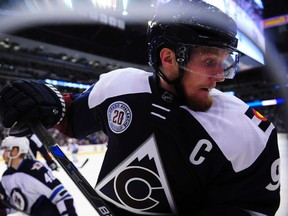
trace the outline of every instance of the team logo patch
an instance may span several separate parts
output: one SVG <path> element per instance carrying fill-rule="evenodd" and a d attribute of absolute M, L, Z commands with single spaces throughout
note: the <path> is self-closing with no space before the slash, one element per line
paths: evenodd
<path fill-rule="evenodd" d="M 112 103 L 108 108 L 107 113 L 107 117 L 109 126 L 112 131 L 117 134 L 124 132 L 129 126 L 132 120 L 132 112 L 129 106 L 125 103 L 121 101 L 119 101 Z"/>
<path fill-rule="evenodd" d="M 23 211 L 25 211 L 27 208 L 27 201 L 26 197 L 19 188 L 15 188 L 11 191 L 11 195 L 10 196 L 13 201 L 13 204 L 18 208 Z"/>
<path fill-rule="evenodd" d="M 267 117 L 266 119 L 264 116 L 254 109 L 252 109 L 253 112 L 255 116 L 259 119 L 263 121 L 267 121 Z"/>
<path fill-rule="evenodd" d="M 119 207 L 137 214 L 146 215 L 177 215 L 177 210 L 173 198 L 162 164 L 158 151 L 156 141 L 153 135 L 147 140 L 124 161 L 98 184 L 95 189 L 100 196 Z"/>
<path fill-rule="evenodd" d="M 30 169 L 33 170 L 40 170 L 43 166 L 43 164 L 39 162 L 36 162 L 32 165 L 34 166 Z"/>
<path fill-rule="evenodd" d="M 250 109 L 249 107 L 245 113 L 259 128 L 265 132 L 266 132 L 269 127 L 271 129 L 267 131 L 270 133 L 269 131 L 275 127 L 271 124 L 271 122 L 266 119 L 268 118 L 266 118 L 258 112 L 255 110 L 251 108 Z"/>

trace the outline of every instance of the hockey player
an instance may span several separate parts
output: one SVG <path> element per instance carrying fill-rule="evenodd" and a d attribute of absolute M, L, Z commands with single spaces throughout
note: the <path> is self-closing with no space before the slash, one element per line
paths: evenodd
<path fill-rule="evenodd" d="M 25 137 L 18 137 L 8 136 L 1 142 L 1 149 L 4 149 L 3 158 L 8 168 L 3 174 L 1 181 L 0 188 L 1 197 L 6 200 L 13 206 L 29 215 L 38 216 L 77 216 L 72 197 L 61 183 L 53 174 L 51 170 L 46 168 L 40 161 L 32 160 L 26 158 L 29 150 L 29 140 Z M 7 209 L 8 213 L 10 213 L 15 209 Z"/>
<path fill-rule="evenodd" d="M 58 123 L 57 128 L 70 137 L 82 138 L 96 131 L 103 130 L 109 137 L 108 146 L 95 189 L 116 215 L 219 215 L 223 216 L 258 215 L 274 215 L 278 208 L 280 200 L 279 157 L 276 129 L 272 123 L 244 102 L 234 96 L 223 93 L 215 88 L 217 83 L 234 77 L 238 62 L 237 41 L 237 28 L 235 22 L 218 8 L 201 1 L 184 1 L 187 3 L 162 6 L 149 25 L 148 33 L 150 64 L 154 67 L 154 73 L 132 68 L 119 69 L 102 75 L 95 85 L 81 94 L 65 94 L 63 98 L 56 89 L 46 84 L 27 81 L 17 81 L 3 88 L 0 100 L 0 109 L 5 127 L 10 127 L 23 116 L 22 122 L 37 117 L 47 129 Z M 29 133 L 29 128 L 24 128 L 19 133 Z"/>
<path fill-rule="evenodd" d="M 79 162 L 78 161 L 78 157 L 77 155 L 79 150 L 79 146 L 75 139 L 71 138 L 70 139 L 69 137 L 68 142 L 67 150 L 71 152 L 72 160 L 75 163 Z"/>
<path fill-rule="evenodd" d="M 28 137 L 29 141 L 30 150 L 29 151 L 28 157 L 32 159 L 37 159 L 37 155 L 39 151 L 40 153 L 46 162 L 47 164 L 51 169 L 52 170 L 58 170 L 58 166 L 57 164 L 50 155 L 42 143 L 35 134 L 32 134 L 32 135 Z"/>

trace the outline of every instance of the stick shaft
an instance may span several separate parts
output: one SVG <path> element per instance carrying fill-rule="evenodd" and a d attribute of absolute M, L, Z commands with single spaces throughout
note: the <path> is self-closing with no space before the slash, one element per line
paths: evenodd
<path fill-rule="evenodd" d="M 89 160 L 89 158 L 85 158 L 87 159 L 82 163 L 82 165 L 77 168 L 82 168 L 86 165 Z"/>

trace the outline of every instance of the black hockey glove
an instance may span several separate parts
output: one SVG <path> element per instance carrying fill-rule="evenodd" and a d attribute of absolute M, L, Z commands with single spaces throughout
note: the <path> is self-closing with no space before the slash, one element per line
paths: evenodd
<path fill-rule="evenodd" d="M 46 161 L 47 165 L 52 169 L 50 170 L 57 171 L 58 171 L 58 167 L 59 168 L 56 162 L 52 159 L 48 161 Z"/>
<path fill-rule="evenodd" d="M 46 128 L 51 128 L 62 120 L 65 114 L 65 103 L 63 98 L 59 91 L 53 86 L 40 81 L 39 82 L 24 80 L 12 82 L 12 85 L 7 85 L 3 87 L 0 93 L 0 114 L 3 119 L 3 125 L 7 128 L 11 128 L 17 121 L 17 124 L 31 119 L 40 120 Z M 25 136 L 31 134 L 31 130 L 23 124 L 18 128 L 23 127 L 19 130 L 14 130 L 13 136 Z"/>

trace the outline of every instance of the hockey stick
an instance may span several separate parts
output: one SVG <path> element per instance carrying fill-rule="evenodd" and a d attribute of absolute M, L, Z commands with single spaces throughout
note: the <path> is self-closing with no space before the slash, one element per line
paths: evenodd
<path fill-rule="evenodd" d="M 108 207 L 85 178 L 79 171 L 76 166 L 72 163 L 62 151 L 56 142 L 53 138 L 47 131 L 45 127 L 38 121 L 30 121 L 26 122 L 32 131 L 39 139 L 43 144 L 63 168 L 83 194 L 99 214 L 101 216 L 111 216 L 115 215 Z"/>
<path fill-rule="evenodd" d="M 86 159 L 81 166 L 77 167 L 79 168 L 83 168 L 89 160 L 89 158 L 86 158 Z"/>

